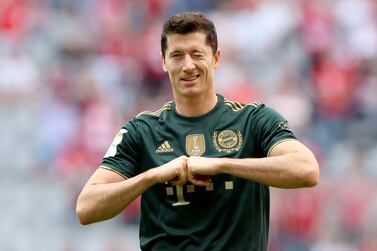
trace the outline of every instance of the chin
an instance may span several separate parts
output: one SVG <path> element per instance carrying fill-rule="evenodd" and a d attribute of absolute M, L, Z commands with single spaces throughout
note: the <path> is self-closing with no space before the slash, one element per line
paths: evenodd
<path fill-rule="evenodd" d="M 188 97 L 194 97 L 198 95 L 199 93 L 192 90 L 187 90 L 189 91 L 185 91 L 181 92 L 181 96 Z"/>
<path fill-rule="evenodd" d="M 193 96 L 197 95 L 201 93 L 201 90 L 195 86 L 189 86 L 191 87 L 186 87 L 179 90 L 178 91 L 179 95 L 186 96 Z"/>

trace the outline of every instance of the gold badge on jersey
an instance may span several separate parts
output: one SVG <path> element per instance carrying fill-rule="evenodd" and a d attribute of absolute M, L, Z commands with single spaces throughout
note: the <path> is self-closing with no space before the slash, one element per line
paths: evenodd
<path fill-rule="evenodd" d="M 205 143 L 205 139 L 203 134 L 192 134 L 186 136 L 186 142 L 185 147 L 186 145 L 186 151 L 188 155 L 193 156 L 200 156 L 204 153 L 206 148 Z"/>
<path fill-rule="evenodd" d="M 217 151 L 222 152 L 231 153 L 229 152 L 239 151 L 242 145 L 243 141 L 243 136 L 241 132 L 239 131 L 228 130 L 224 130 L 220 132 L 216 131 L 214 132 L 212 138 L 213 144 Z"/>

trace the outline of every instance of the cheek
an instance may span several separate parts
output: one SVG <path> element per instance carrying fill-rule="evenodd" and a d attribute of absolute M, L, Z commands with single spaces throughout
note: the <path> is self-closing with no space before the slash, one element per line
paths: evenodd
<path fill-rule="evenodd" d="M 207 76 L 207 78 L 209 74 L 210 76 L 211 69 L 211 65 L 209 64 L 204 64 L 202 67 L 202 68 L 204 72 Z"/>
<path fill-rule="evenodd" d="M 167 72 L 170 77 L 177 75 L 177 72 L 179 72 L 177 69 L 177 67 L 170 67 L 172 66 L 168 67 L 166 72 Z"/>

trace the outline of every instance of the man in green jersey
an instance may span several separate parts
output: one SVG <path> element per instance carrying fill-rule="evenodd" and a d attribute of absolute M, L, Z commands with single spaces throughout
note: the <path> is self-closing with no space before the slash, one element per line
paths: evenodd
<path fill-rule="evenodd" d="M 143 112 L 126 123 L 115 137 L 101 164 L 84 187 L 77 201 L 77 215 L 82 225 L 110 219 L 120 213 L 136 198 L 141 194 L 140 246 L 142 250 L 251 250 L 260 251 L 267 250 L 269 219 L 269 186 L 281 188 L 291 188 L 310 187 L 316 185 L 319 178 L 319 168 L 313 153 L 295 138 L 285 119 L 275 111 L 260 103 L 242 104 L 228 100 L 215 92 L 214 70 L 219 66 L 221 53 L 217 46 L 217 36 L 213 23 L 200 13 L 182 13 L 172 17 L 164 24 L 161 39 L 161 56 L 163 69 L 169 76 L 175 101 L 168 102 L 160 110 Z"/>

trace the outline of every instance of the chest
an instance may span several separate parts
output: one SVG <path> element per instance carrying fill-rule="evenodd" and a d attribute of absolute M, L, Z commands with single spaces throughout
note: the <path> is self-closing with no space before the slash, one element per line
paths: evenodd
<path fill-rule="evenodd" d="M 143 132 L 143 154 L 141 163 L 142 169 L 146 170 L 152 167 L 161 165 L 181 155 L 192 156 L 215 157 L 242 158 L 256 156 L 257 154 L 255 145 L 253 142 L 253 135 L 246 125 L 238 123 L 224 125 L 213 123 L 214 124 L 200 125 L 188 127 L 166 124 L 156 126 L 147 131 Z"/>

